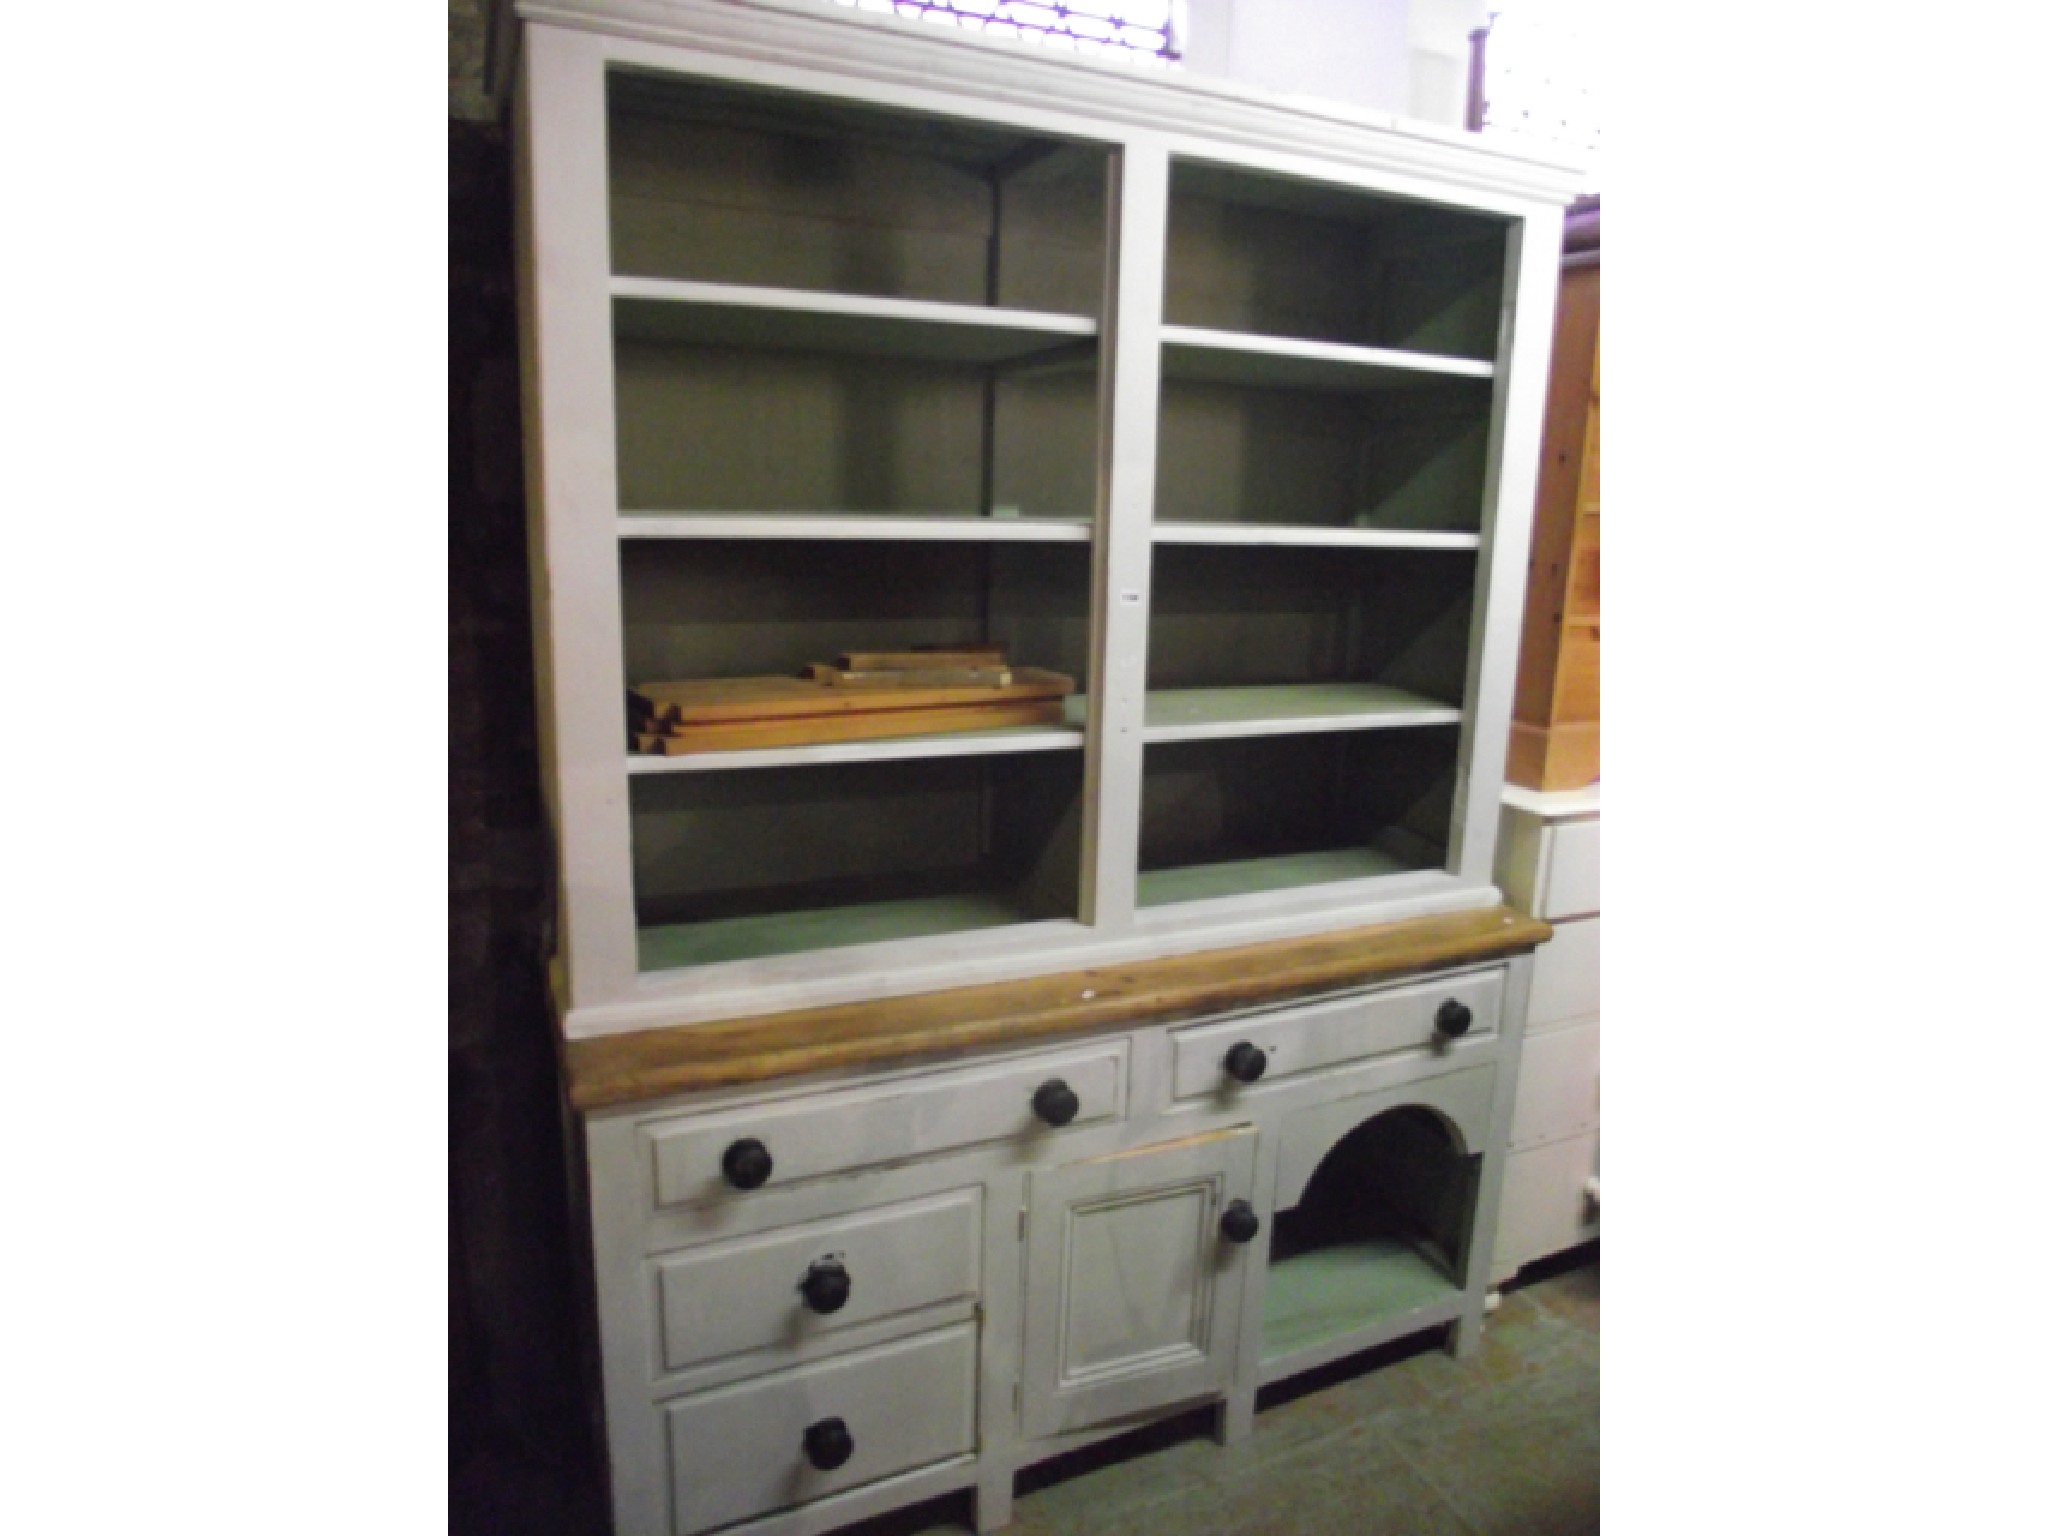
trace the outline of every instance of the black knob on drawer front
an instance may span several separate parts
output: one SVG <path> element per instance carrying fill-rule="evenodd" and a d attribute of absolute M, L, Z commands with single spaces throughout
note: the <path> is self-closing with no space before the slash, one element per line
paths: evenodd
<path fill-rule="evenodd" d="M 813 1262 L 798 1286 L 805 1306 L 816 1313 L 829 1314 L 842 1308 L 850 1297 L 851 1286 L 850 1275 L 842 1263 L 830 1259 Z"/>
<path fill-rule="evenodd" d="M 733 1187 L 744 1190 L 756 1189 L 766 1183 L 772 1171 L 773 1161 L 763 1142 L 753 1138 L 743 1138 L 732 1143 L 723 1154 L 722 1167 L 726 1179 Z"/>
<path fill-rule="evenodd" d="M 1448 999 L 1439 1008 L 1435 1017 L 1435 1027 L 1438 1033 L 1453 1038 L 1464 1035 L 1472 1024 L 1474 1016 L 1469 1006 L 1455 999 Z"/>
<path fill-rule="evenodd" d="M 1032 1099 L 1033 1112 L 1046 1124 L 1056 1127 L 1065 1126 L 1074 1120 L 1079 1111 L 1080 1103 L 1078 1096 L 1063 1080 L 1056 1078 L 1047 1081 L 1036 1090 Z"/>
<path fill-rule="evenodd" d="M 1223 1236 L 1233 1243 L 1242 1244 L 1251 1241 L 1261 1228 L 1259 1219 L 1249 1200 L 1237 1199 L 1230 1202 L 1222 1214 L 1220 1224 Z"/>
<path fill-rule="evenodd" d="M 854 1452 L 854 1441 L 843 1419 L 834 1416 L 816 1422 L 805 1428 L 803 1443 L 805 1457 L 813 1467 L 822 1471 L 831 1471 L 843 1466 Z"/>
<path fill-rule="evenodd" d="M 1242 1083 L 1253 1083 L 1263 1076 L 1267 1063 L 1266 1053 L 1249 1041 L 1239 1041 L 1230 1047 L 1224 1059 L 1224 1069 L 1230 1077 Z"/>

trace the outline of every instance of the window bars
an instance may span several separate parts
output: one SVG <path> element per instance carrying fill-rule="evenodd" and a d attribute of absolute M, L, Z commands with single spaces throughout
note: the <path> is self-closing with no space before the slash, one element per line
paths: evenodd
<path fill-rule="evenodd" d="M 1180 59 L 1182 28 L 1175 13 L 1183 8 L 1174 0 L 833 0 L 843 6 L 925 20 L 991 36 L 1018 37 L 1061 48 L 1164 62 Z"/>

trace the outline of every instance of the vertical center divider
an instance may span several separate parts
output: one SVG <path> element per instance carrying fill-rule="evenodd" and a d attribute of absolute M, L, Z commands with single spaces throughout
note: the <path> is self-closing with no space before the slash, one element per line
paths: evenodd
<path fill-rule="evenodd" d="M 1107 179 L 1108 203 L 1105 295 L 1100 326 L 1098 479 L 1091 606 L 1093 697 L 1086 727 L 1081 921 L 1109 930 L 1130 927 L 1136 912 L 1153 506 L 1156 476 L 1169 161 L 1163 141 L 1134 135 L 1111 159 Z"/>

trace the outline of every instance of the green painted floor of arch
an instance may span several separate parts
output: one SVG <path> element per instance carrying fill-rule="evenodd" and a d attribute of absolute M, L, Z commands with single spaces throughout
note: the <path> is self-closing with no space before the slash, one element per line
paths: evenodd
<path fill-rule="evenodd" d="M 1208 1410 L 1152 1427 L 1021 1473 L 1010 1536 L 1595 1536 L 1599 1529 L 1599 1273 L 1596 1248 L 1552 1263 L 1571 1266 L 1505 1292 L 1474 1358 L 1458 1362 L 1437 1345 L 1397 1344 L 1268 1390 L 1249 1439 L 1228 1449 L 1214 1442 Z M 964 1495 L 846 1527 L 841 1536 L 949 1536 L 971 1529 Z"/>

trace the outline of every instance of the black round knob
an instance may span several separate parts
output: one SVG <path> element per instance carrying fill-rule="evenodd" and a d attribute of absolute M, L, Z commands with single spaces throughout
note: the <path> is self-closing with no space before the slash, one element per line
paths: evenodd
<path fill-rule="evenodd" d="M 1079 1097 L 1063 1080 L 1056 1078 L 1047 1081 L 1036 1090 L 1032 1099 L 1033 1112 L 1046 1124 L 1056 1127 L 1064 1126 L 1073 1121 L 1080 1109 Z"/>
<path fill-rule="evenodd" d="M 759 1139 L 743 1138 L 732 1143 L 723 1154 L 722 1165 L 725 1178 L 733 1187 L 744 1190 L 756 1189 L 767 1182 L 773 1167 L 773 1160 L 764 1144 Z"/>
<path fill-rule="evenodd" d="M 1222 1214 L 1220 1224 L 1223 1236 L 1233 1243 L 1240 1244 L 1248 1242 L 1257 1235 L 1260 1228 L 1260 1221 L 1250 1202 L 1243 1199 L 1237 1199 L 1230 1202 Z"/>
<path fill-rule="evenodd" d="M 1448 999 L 1439 1008 L 1435 1017 L 1435 1027 L 1438 1032 L 1448 1037 L 1463 1036 L 1471 1026 L 1474 1016 L 1469 1006 L 1455 999 Z"/>
<path fill-rule="evenodd" d="M 805 1457 L 813 1467 L 822 1471 L 831 1471 L 843 1466 L 854 1453 L 854 1441 L 843 1419 L 835 1416 L 815 1422 L 805 1428 L 803 1443 Z"/>
<path fill-rule="evenodd" d="M 1230 1047 L 1224 1059 L 1224 1067 L 1227 1074 L 1239 1082 L 1248 1084 L 1256 1081 L 1263 1076 L 1267 1063 L 1266 1053 L 1249 1041 L 1239 1041 Z"/>
<path fill-rule="evenodd" d="M 812 1262 L 799 1286 L 805 1307 L 823 1315 L 835 1312 L 844 1306 L 850 1297 L 851 1285 L 850 1274 L 841 1262 L 829 1259 Z"/>

